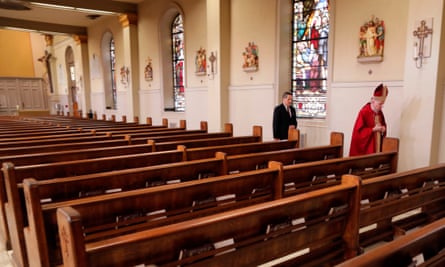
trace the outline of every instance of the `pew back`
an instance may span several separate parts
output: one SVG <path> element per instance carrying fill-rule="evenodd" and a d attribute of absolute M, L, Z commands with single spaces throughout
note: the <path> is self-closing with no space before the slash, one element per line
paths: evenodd
<path fill-rule="evenodd" d="M 64 266 L 128 266 L 140 264 L 166 264 L 166 266 L 174 266 L 191 263 L 197 266 L 254 266 L 299 250 L 308 249 L 308 253 L 302 257 L 304 261 L 315 260 L 319 263 L 334 263 L 353 256 L 357 253 L 357 240 L 347 233 L 356 231 L 359 207 L 355 204 L 358 199 L 358 179 L 346 176 L 344 184 L 304 194 L 203 217 L 156 228 L 89 243 L 85 243 L 82 233 L 82 214 L 71 207 L 58 208 L 57 217 L 63 254 Z M 285 221 L 306 218 L 304 223 L 275 230 L 276 225 Z M 216 250 L 214 243 L 226 240 L 233 240 L 228 246 Z M 330 209 L 339 205 L 345 205 L 343 211 L 329 215 Z M 272 226 L 274 229 L 267 232 Z"/>
<path fill-rule="evenodd" d="M 272 193 L 273 184 L 278 182 L 278 168 L 258 171 L 246 172 L 242 174 L 221 176 L 210 179 L 197 179 L 197 172 L 193 173 L 193 166 L 182 164 L 193 176 L 188 177 L 185 172 L 183 182 L 134 190 L 120 193 L 102 195 L 98 197 L 89 197 L 45 204 L 40 204 L 39 187 L 34 180 L 26 180 L 24 185 L 27 204 L 28 214 L 34 214 L 30 218 L 29 226 L 25 231 L 29 258 L 38 259 L 42 262 L 52 262 L 48 266 L 61 265 L 60 250 L 57 240 L 56 208 L 70 206 L 83 213 L 84 235 L 89 242 L 123 234 L 173 223 L 261 202 L 273 199 L 276 194 Z M 269 192 L 252 194 L 253 189 L 269 187 Z M 46 229 L 46 231 L 36 231 L 36 229 Z M 206 162 L 192 164 L 201 165 Z M 36 232 L 42 236 L 34 236 Z M 47 245 L 42 247 L 42 243 Z"/>
<path fill-rule="evenodd" d="M 380 241 L 391 240 L 395 237 L 405 234 L 409 230 L 436 220 L 445 216 L 445 164 L 437 164 L 432 166 L 421 168 L 400 173 L 391 174 L 369 179 L 363 181 L 362 192 L 362 209 L 360 217 L 360 226 L 362 229 L 360 236 L 360 242 L 362 246 L 368 246 Z"/>
<path fill-rule="evenodd" d="M 445 217 L 429 224 L 388 243 L 374 249 L 364 254 L 341 263 L 336 267 L 363 267 L 386 266 L 400 267 L 413 266 L 426 266 L 435 267 L 444 266 L 445 262 Z"/>

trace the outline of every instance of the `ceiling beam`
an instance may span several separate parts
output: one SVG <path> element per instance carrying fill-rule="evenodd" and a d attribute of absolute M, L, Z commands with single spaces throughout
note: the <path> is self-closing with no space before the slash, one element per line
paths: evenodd
<path fill-rule="evenodd" d="M 24 29 L 28 29 L 45 33 L 58 33 L 70 35 L 87 35 L 87 28 L 83 27 L 67 25 L 49 23 L 34 21 L 14 19 L 10 18 L 0 17 L 0 24 L 3 27 L 11 27 Z"/>
<path fill-rule="evenodd" d="M 132 13 L 137 14 L 137 10 L 138 6 L 135 4 L 124 2 L 113 1 L 95 0 L 34 0 L 36 1 L 30 0 L 25 0 L 28 2 L 36 2 L 40 3 L 71 7 L 98 10 L 119 13 Z"/>

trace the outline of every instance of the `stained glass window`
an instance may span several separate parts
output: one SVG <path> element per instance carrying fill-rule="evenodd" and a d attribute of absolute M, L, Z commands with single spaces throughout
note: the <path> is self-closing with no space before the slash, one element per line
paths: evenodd
<path fill-rule="evenodd" d="M 184 55 L 184 37 L 183 22 L 182 17 L 179 13 L 174 20 L 172 24 L 171 33 L 172 31 L 172 46 L 173 82 L 173 93 L 174 99 L 175 111 L 185 111 L 185 90 Z"/>
<path fill-rule="evenodd" d="M 327 89 L 328 63 L 328 47 L 329 25 L 329 0 L 293 0 L 293 16 L 292 25 L 293 29 L 292 48 L 292 90 L 294 97 L 294 105 L 296 109 L 298 118 L 313 118 L 322 119 L 326 117 Z"/>
<path fill-rule="evenodd" d="M 111 83 L 112 93 L 113 109 L 116 109 L 117 107 L 117 98 L 116 79 L 116 72 L 115 65 L 116 61 L 115 50 L 115 45 L 113 37 L 110 41 L 109 51 L 110 55 L 111 73 Z"/>

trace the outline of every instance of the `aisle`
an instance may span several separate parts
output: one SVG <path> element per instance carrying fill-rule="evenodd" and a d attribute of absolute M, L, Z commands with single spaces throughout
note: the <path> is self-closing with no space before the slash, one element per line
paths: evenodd
<path fill-rule="evenodd" d="M 6 251 L 4 247 L 0 246 L 0 266 L 3 267 L 13 267 L 13 266 L 10 260 L 10 255 L 9 257 L 8 251 Z"/>

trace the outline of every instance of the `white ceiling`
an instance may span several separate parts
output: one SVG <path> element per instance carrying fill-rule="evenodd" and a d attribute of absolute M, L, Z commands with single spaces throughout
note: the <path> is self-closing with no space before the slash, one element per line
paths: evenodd
<path fill-rule="evenodd" d="M 128 13 L 137 13 L 137 4 L 145 0 L 37 0 L 33 1 L 11 0 L 0 0 L 0 28 L 11 29 L 17 28 L 43 32 L 43 33 L 86 34 L 86 28 L 106 16 Z M 41 7 L 33 3 L 53 4 L 60 5 L 67 7 L 89 9 L 89 11 L 77 11 L 73 9 L 68 10 L 57 8 Z M 14 10 L 2 8 L 5 5 L 10 6 L 11 4 L 15 6 L 17 4 L 30 8 L 30 10 Z M 101 14 L 101 16 L 95 19 L 88 18 L 88 15 L 99 15 L 101 11 L 106 11 L 115 12 L 115 14 L 105 15 Z"/>

